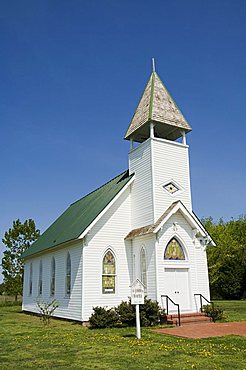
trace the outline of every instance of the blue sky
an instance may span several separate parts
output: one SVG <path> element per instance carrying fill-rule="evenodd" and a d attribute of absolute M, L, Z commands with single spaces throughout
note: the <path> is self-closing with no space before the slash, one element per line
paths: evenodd
<path fill-rule="evenodd" d="M 246 213 L 245 200 L 246 174 L 245 168 L 246 148 L 245 88 L 246 84 L 246 2 L 242 0 L 185 1 L 95 0 L 85 1 L 41 0 L 11 0 L 0 3 L 0 116 L 1 132 L 0 161 L 1 174 L 0 189 L 0 233 L 1 237 L 17 218 L 23 220 L 33 218 L 43 232 L 71 203 L 127 168 L 127 158 L 129 143 L 123 140 L 124 135 L 142 92 L 151 72 L 151 56 L 155 57 L 157 71 L 193 129 L 187 137 L 190 148 L 190 159 L 193 208 L 200 217 L 209 216 L 227 219 Z"/>

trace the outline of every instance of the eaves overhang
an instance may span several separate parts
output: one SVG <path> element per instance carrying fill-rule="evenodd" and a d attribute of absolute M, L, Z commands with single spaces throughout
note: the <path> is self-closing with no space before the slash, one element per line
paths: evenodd
<path fill-rule="evenodd" d="M 125 238 L 127 240 L 131 240 L 137 237 L 143 236 L 149 234 L 156 234 L 162 229 L 165 224 L 170 218 L 171 216 L 180 211 L 192 228 L 194 230 L 196 230 L 196 234 L 204 238 L 207 237 L 209 238 L 209 242 L 213 245 L 217 245 L 215 243 L 196 215 L 188 210 L 181 201 L 177 201 L 172 203 L 170 207 L 165 211 L 155 223 L 131 230 Z"/>
<path fill-rule="evenodd" d="M 135 180 L 135 176 L 136 175 L 132 174 L 132 178 L 128 182 L 119 192 L 113 199 L 102 211 L 81 234 L 78 239 L 82 239 L 89 233 L 92 228 L 103 216 L 113 205 L 117 200 L 125 191 L 133 182 Z"/>

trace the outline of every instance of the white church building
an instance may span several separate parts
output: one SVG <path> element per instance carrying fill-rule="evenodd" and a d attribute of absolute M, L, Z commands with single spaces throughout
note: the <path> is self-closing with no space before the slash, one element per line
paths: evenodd
<path fill-rule="evenodd" d="M 214 243 L 192 209 L 189 162 L 189 147 L 186 142 L 186 135 L 191 128 L 153 68 L 152 73 L 125 135 L 125 139 L 130 141 L 129 162 L 129 169 L 74 203 L 41 235 L 23 255 L 25 265 L 24 270 L 23 312 L 38 312 L 36 300 L 48 302 L 56 299 L 59 303 L 55 316 L 84 322 L 88 320 L 95 306 L 115 307 L 130 296 L 130 285 L 138 278 L 144 284 L 147 297 L 164 305 L 163 296 L 167 296 L 175 303 L 179 303 L 181 313 L 195 312 L 200 309 L 197 294 L 202 294 L 205 298 L 210 299 L 206 249 L 207 243 Z M 175 312 L 176 307 L 169 301 L 169 310 Z"/>

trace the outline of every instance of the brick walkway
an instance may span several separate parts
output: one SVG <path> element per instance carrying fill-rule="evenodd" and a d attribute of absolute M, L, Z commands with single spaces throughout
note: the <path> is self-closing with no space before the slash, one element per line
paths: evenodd
<path fill-rule="evenodd" d="M 246 336 L 246 321 L 242 322 L 238 322 L 218 323 L 210 323 L 192 324 L 174 327 L 172 328 L 165 328 L 155 329 L 152 331 L 162 334 L 166 334 L 171 335 L 188 338 L 192 338 L 196 339 L 201 338 L 213 337 L 229 335 L 235 335 Z"/>

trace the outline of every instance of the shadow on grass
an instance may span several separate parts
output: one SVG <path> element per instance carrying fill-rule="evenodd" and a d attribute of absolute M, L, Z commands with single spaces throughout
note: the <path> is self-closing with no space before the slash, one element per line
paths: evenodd
<path fill-rule="evenodd" d="M 21 307 L 18 311 L 15 312 L 18 314 L 24 315 L 23 316 L 23 318 L 26 314 L 26 316 L 30 315 L 28 316 L 36 316 L 38 315 L 33 315 L 30 313 L 31 314 L 22 311 Z"/>
<path fill-rule="evenodd" d="M 126 334 L 122 336 L 125 338 L 133 337 L 137 337 L 136 336 L 135 334 Z"/>

